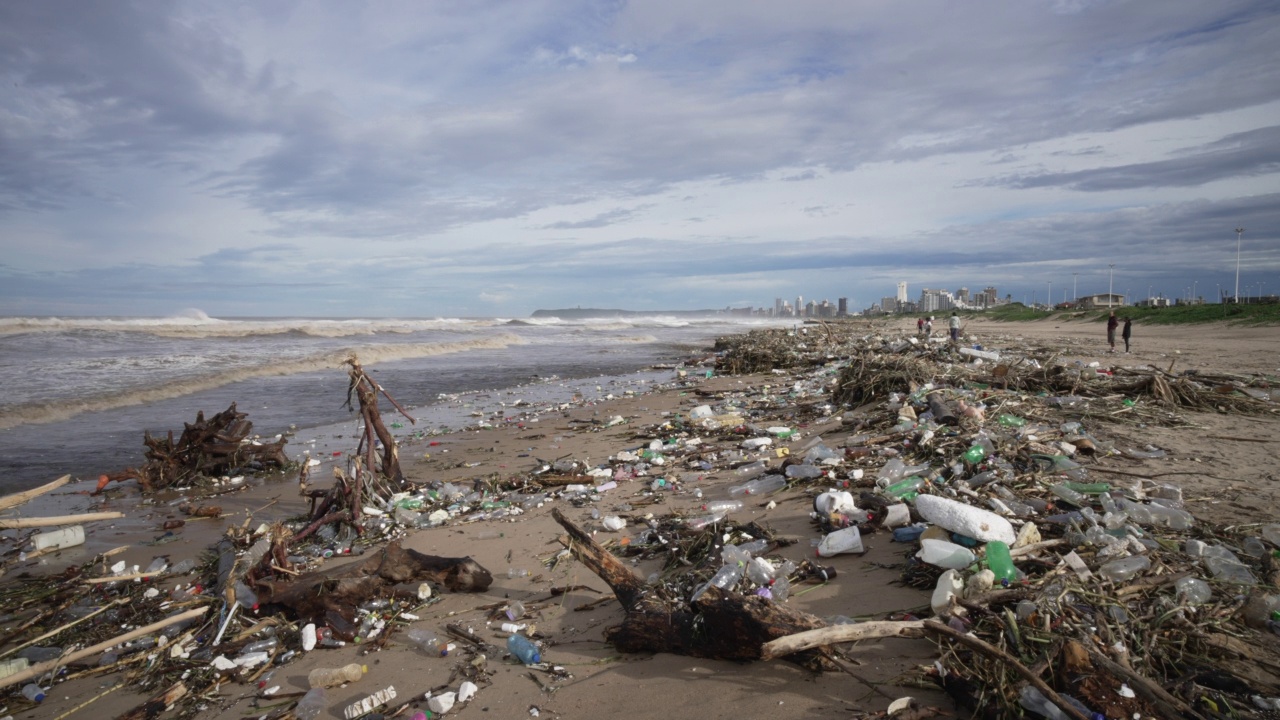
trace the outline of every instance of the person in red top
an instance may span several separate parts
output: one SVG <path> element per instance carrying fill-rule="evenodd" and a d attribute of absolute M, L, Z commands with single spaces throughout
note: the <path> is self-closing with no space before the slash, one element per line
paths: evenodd
<path fill-rule="evenodd" d="M 1107 323 L 1107 339 L 1110 347 L 1109 352 L 1115 353 L 1116 335 L 1116 330 L 1119 323 L 1114 310 L 1111 310 Z"/>

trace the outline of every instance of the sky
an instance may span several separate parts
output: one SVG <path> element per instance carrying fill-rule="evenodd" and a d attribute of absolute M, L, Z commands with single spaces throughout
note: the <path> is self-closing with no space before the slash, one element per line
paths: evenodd
<path fill-rule="evenodd" d="M 1024 0 L 959 4 L 951 0 L 724 0 L 210 1 L 41 0 L 0 3 L 0 315 L 251 316 L 523 317 L 535 309 L 582 306 L 645 310 L 773 306 L 774 298 L 847 299 L 856 310 L 893 294 L 901 281 L 914 299 L 923 288 L 995 288 L 1021 302 L 1108 292 L 1216 299 L 1220 292 L 1243 295 L 1280 293 L 1280 4 L 1270 0 Z"/>

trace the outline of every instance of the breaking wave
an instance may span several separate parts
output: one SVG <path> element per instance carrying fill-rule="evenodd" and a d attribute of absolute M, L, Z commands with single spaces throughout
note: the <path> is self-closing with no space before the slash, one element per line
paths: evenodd
<path fill-rule="evenodd" d="M 85 330 L 136 333 L 168 338 L 225 338 L 296 334 L 326 338 L 369 336 L 380 334 L 409 334 L 420 331 L 465 329 L 494 326 L 496 321 L 488 319 L 439 318 L 427 319 L 304 319 L 292 318 L 224 319 L 211 318 L 200 310 L 190 310 L 180 315 L 161 318 L 44 318 L 18 317 L 0 318 L 0 336 L 27 333 L 80 331 Z"/>
<path fill-rule="evenodd" d="M 511 333 L 486 338 L 455 342 L 433 343 L 378 344 L 322 352 L 300 359 L 282 361 L 275 357 L 258 365 L 212 373 L 204 376 L 171 381 L 161 385 L 127 389 L 95 395 L 21 404 L 4 409 L 0 417 L 0 430 L 31 424 L 41 424 L 64 421 L 82 414 L 150 403 L 193 394 L 256 378 L 285 376 L 338 369 L 349 356 L 357 355 L 363 365 L 460 353 L 477 350 L 491 350 L 527 343 L 523 339 Z"/>

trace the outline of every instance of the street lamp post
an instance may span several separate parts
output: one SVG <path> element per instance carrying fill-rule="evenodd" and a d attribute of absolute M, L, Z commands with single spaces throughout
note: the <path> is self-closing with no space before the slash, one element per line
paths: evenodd
<path fill-rule="evenodd" d="M 1109 309 L 1112 305 L 1113 299 L 1113 286 L 1114 264 L 1109 264 L 1110 271 L 1109 272 L 1108 305 Z"/>
<path fill-rule="evenodd" d="M 1078 272 L 1073 272 L 1073 286 L 1072 301 L 1078 301 L 1078 296 L 1076 291 L 1077 285 Z"/>
<path fill-rule="evenodd" d="M 1235 229 L 1237 233 L 1238 242 L 1237 243 L 1237 262 L 1235 288 L 1235 302 L 1239 302 L 1239 285 L 1240 263 L 1240 257 L 1241 241 L 1242 235 L 1245 230 L 1242 226 Z"/>
<path fill-rule="evenodd" d="M 1048 309 L 1051 310 L 1053 309 L 1052 296 L 1052 281 L 1050 280 L 1046 282 L 1048 282 L 1048 295 L 1047 299 Z"/>

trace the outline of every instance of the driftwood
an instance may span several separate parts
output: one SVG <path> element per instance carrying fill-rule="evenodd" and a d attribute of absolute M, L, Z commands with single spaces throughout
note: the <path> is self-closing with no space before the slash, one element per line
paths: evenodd
<path fill-rule="evenodd" d="M 29 490 L 5 496 L 0 498 L 0 510 L 7 509 L 21 505 L 29 501 L 34 498 L 65 485 L 72 477 L 68 474 L 42 486 Z"/>
<path fill-rule="evenodd" d="M 200 607 L 133 630 L 86 648 L 71 652 L 59 658 L 35 664 L 20 672 L 0 678 L 0 688 L 8 687 L 40 676 L 60 666 L 70 664 L 88 657 L 99 655 L 107 649 L 128 641 L 151 634 L 171 625 L 196 619 L 205 614 L 209 607 Z"/>
<path fill-rule="evenodd" d="M 917 638 L 924 637 L 924 621 L 892 621 L 843 624 L 819 628 L 776 639 L 765 644 L 761 653 L 761 659 L 770 660 L 804 650 L 828 645 L 891 637 L 902 637 Z"/>
<path fill-rule="evenodd" d="M 0 529 L 28 528 L 37 527 L 49 527 L 80 524 L 81 523 L 121 518 L 125 515 L 121 512 L 110 511 L 106 512 L 88 513 L 75 515 L 0 519 Z"/>
<path fill-rule="evenodd" d="M 351 395 L 355 394 L 359 403 L 359 410 L 364 422 L 364 431 L 356 454 L 364 453 L 366 468 L 372 472 L 375 468 L 374 453 L 376 442 L 381 442 L 383 449 L 381 459 L 381 474 L 393 481 L 402 482 L 404 477 L 400 467 L 397 444 L 382 419 L 378 406 L 378 393 L 382 394 L 412 424 L 416 424 L 416 419 L 409 415 L 382 387 L 366 374 L 356 357 L 352 356 L 343 362 L 350 366 L 349 375 L 350 379 L 347 396 L 346 407 L 352 408 Z"/>
<path fill-rule="evenodd" d="M 432 581 L 454 592 L 482 592 L 488 589 L 493 579 L 490 572 L 470 558 L 449 558 L 433 556 L 402 548 L 399 542 L 393 542 L 363 560 L 334 568 L 304 575 L 292 580 L 259 580 L 254 583 L 260 606 L 276 604 L 290 609 L 301 619 L 314 621 L 341 618 L 349 622 L 354 618 L 356 608 L 370 599 L 388 596 L 401 583 Z"/>
<path fill-rule="evenodd" d="M 825 626 L 821 619 L 758 596 L 742 596 L 713 587 L 692 603 L 665 599 L 647 586 L 625 565 L 555 508 L 551 514 L 569 534 L 568 547 L 573 555 L 610 586 L 626 613 L 623 623 L 605 631 L 605 639 L 621 652 L 667 652 L 687 656 L 742 661 L 762 659 L 762 645 L 774 639 Z M 831 664 L 818 652 L 805 650 L 787 657 L 810 668 L 826 668 Z"/>
<path fill-rule="evenodd" d="M 198 412 L 195 424 L 184 423 L 184 432 L 176 441 L 171 430 L 161 439 L 144 432 L 144 444 L 147 448 L 145 465 L 104 476 L 100 479 L 98 490 L 102 490 L 109 482 L 134 478 L 148 491 L 164 488 L 202 476 L 213 476 L 227 474 L 253 463 L 264 467 L 284 468 L 290 462 L 284 450 L 287 439 L 269 443 L 244 442 L 253 428 L 245 413 L 238 412 L 234 402 L 227 409 L 206 420 L 203 411 Z"/>

